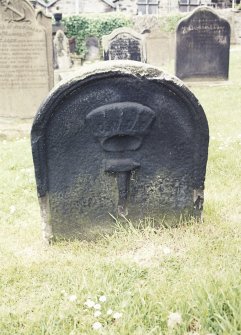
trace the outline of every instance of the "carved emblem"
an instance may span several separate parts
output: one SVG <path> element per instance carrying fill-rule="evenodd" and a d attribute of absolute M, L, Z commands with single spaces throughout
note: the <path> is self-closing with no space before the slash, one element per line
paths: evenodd
<path fill-rule="evenodd" d="M 123 154 L 128 151 L 136 151 L 141 147 L 144 137 L 150 132 L 151 126 L 155 118 L 155 112 L 150 108 L 138 103 L 130 102 L 122 102 L 118 103 L 113 103 L 99 107 L 89 113 L 86 118 L 94 137 L 98 139 L 104 151 L 111 152 L 120 153 L 118 158 L 114 159 L 108 159 L 104 161 L 105 171 L 116 174 L 117 178 L 117 185 L 119 194 L 118 209 L 118 214 L 125 217 L 128 214 L 127 203 L 131 173 L 140 167 L 140 163 L 135 161 L 132 159 L 124 157 Z"/>
<path fill-rule="evenodd" d="M 4 11 L 7 12 L 9 11 L 11 13 L 9 17 L 4 20 L 11 22 L 27 21 L 26 18 L 25 11 L 23 8 L 22 11 L 21 11 L 13 5 L 11 0 L 0 0 L 0 5 L 4 7 Z"/>

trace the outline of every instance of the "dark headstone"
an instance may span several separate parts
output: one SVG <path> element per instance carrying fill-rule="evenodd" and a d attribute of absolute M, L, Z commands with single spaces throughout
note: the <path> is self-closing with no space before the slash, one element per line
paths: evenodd
<path fill-rule="evenodd" d="M 104 60 L 133 60 L 143 62 L 147 61 L 146 60 L 144 40 L 144 36 L 140 34 L 129 28 L 118 28 L 113 31 L 110 35 L 103 36 L 102 41 L 104 52 Z"/>
<path fill-rule="evenodd" d="M 179 22 L 176 33 L 176 38 L 177 42 L 176 49 L 176 76 L 182 79 L 199 79 L 228 80 L 229 62 L 230 36 L 230 26 L 228 21 L 219 17 L 212 9 L 205 7 L 200 7 L 188 17 Z"/>
<path fill-rule="evenodd" d="M 91 238 L 97 232 L 105 232 L 113 227 L 113 217 L 126 217 L 132 220 L 137 220 L 149 217 L 161 220 L 165 217 L 167 221 L 174 218 L 177 223 L 181 215 L 200 217 L 202 210 L 204 184 L 208 146 L 208 127 L 204 111 L 192 93 L 176 78 L 172 78 L 152 66 L 129 61 L 117 61 L 100 63 L 79 72 L 77 76 L 56 88 L 47 98 L 38 111 L 32 129 L 32 147 L 38 191 L 46 238 L 57 237 L 70 237 Z"/>

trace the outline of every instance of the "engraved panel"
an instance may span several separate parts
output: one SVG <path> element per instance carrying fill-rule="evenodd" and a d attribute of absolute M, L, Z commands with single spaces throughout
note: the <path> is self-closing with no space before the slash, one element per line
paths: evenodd
<path fill-rule="evenodd" d="M 145 46 L 143 36 L 139 34 L 133 30 L 128 28 L 118 28 L 109 35 L 104 36 L 102 40 L 104 49 L 104 60 L 133 60 L 142 62 L 146 62 L 145 51 Z"/>
<path fill-rule="evenodd" d="M 44 29 L 38 25 L 35 16 L 34 11 L 31 6 L 27 1 L 16 1 L 13 6 L 11 1 L 4 1 L 0 3 L 0 16 L 2 19 L 0 25 L 0 98 L 1 102 L 0 111 L 0 116 L 33 117 L 43 97 L 47 94 L 49 89 L 48 70 L 48 63 L 46 45 L 46 35 Z"/>

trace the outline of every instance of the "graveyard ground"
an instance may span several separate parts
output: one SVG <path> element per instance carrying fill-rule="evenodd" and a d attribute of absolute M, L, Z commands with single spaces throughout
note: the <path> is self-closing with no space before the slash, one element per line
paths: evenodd
<path fill-rule="evenodd" d="M 207 115 L 210 128 L 210 144 L 205 196 L 204 223 L 190 222 L 179 228 L 168 229 L 163 227 L 157 229 L 152 226 L 151 220 L 143 220 L 138 229 L 127 223 L 125 227 L 116 224 L 116 233 L 111 236 L 104 236 L 95 242 L 62 242 L 46 248 L 41 240 L 39 208 L 37 201 L 29 138 L 3 137 L 0 141 L 0 162 L 1 166 L 0 185 L 0 221 L 0 335 L 82 335 L 86 334 L 133 335 L 189 334 L 202 335 L 241 335 L 241 205 L 240 201 L 241 183 L 241 134 L 240 130 L 241 118 L 241 47 L 232 48 L 230 70 L 230 82 L 220 85 L 191 85 L 191 89 L 199 99 Z M 93 308 L 85 305 L 86 300 L 91 307 L 91 301 L 100 303 Z M 106 302 L 97 300 L 102 296 L 106 296 Z M 93 314 L 101 307 L 101 315 Z"/>

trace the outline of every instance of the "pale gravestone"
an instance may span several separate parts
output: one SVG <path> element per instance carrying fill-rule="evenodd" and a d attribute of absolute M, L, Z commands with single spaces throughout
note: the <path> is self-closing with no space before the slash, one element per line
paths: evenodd
<path fill-rule="evenodd" d="M 69 41 L 68 39 L 62 30 L 58 30 L 54 38 L 54 58 L 55 68 L 61 70 L 66 70 L 70 69 L 72 65 L 71 63 L 69 47 Z"/>
<path fill-rule="evenodd" d="M 151 30 L 147 30 L 142 33 L 145 34 L 146 38 L 146 62 L 152 65 L 160 67 L 165 66 L 173 59 L 174 59 L 174 46 L 173 41 L 174 39 L 172 33 L 164 32 L 163 32 L 158 29 L 155 29 Z"/>
<path fill-rule="evenodd" d="M 104 60 L 133 60 L 141 62 L 145 62 L 146 58 L 145 41 L 144 36 L 136 32 L 132 29 L 124 27 L 125 28 L 118 28 L 114 30 L 111 34 L 103 36 L 102 39 L 102 44 L 104 52 Z"/>
<path fill-rule="evenodd" d="M 125 217 L 132 220 L 140 220 L 150 217 L 161 223 L 165 219 L 168 224 L 179 222 L 180 216 L 184 218 L 189 216 L 200 217 L 202 212 L 203 195 L 208 146 L 208 125 L 203 109 L 192 93 L 176 78 L 170 77 L 156 68 L 149 65 L 131 61 L 113 61 L 98 63 L 79 71 L 78 75 L 61 84 L 49 95 L 38 111 L 32 129 L 32 148 L 39 199 L 43 221 L 44 236 L 47 240 L 56 237 L 93 238 L 96 234 L 113 230 L 113 217 Z"/>
<path fill-rule="evenodd" d="M 38 10 L 36 13 L 36 18 L 39 24 L 44 28 L 46 32 L 47 44 L 47 53 L 49 78 L 49 86 L 51 89 L 54 85 L 54 77 L 53 58 L 53 50 L 52 31 L 52 16 L 50 15 L 48 15 L 41 10 Z"/>
<path fill-rule="evenodd" d="M 224 19 L 219 17 L 215 12 L 215 11 L 207 7 L 199 7 L 188 17 L 180 21 L 177 27 L 176 34 L 176 76 L 182 79 L 193 80 L 228 80 L 229 64 L 230 36 L 230 24 Z"/>
<path fill-rule="evenodd" d="M 14 1 L 1 1 L 0 4 L 0 102 L 0 115 L 6 117 L 11 117 L 30 118 L 34 116 L 39 105 L 42 100 L 46 95 L 51 87 L 49 77 L 49 61 L 47 57 L 47 52 L 46 31 L 38 23 L 35 17 L 35 11 L 29 2 L 25 0 L 16 0 Z"/>

